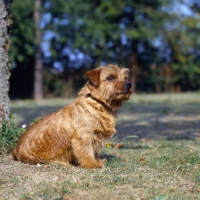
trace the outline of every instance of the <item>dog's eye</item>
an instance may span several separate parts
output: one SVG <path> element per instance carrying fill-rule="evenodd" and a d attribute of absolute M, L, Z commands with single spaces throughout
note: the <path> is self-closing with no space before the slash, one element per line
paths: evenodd
<path fill-rule="evenodd" d="M 114 79 L 114 75 L 113 77 L 112 75 L 107 78 L 108 81 L 112 81 Z"/>

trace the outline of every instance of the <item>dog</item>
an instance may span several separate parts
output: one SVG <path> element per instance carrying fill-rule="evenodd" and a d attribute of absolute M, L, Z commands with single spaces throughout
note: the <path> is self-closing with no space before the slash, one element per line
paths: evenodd
<path fill-rule="evenodd" d="M 69 165 L 78 166 L 84 168 L 100 168 L 103 166 L 106 159 L 99 159 L 99 151 L 107 139 L 111 137 L 116 133 L 115 124 L 116 112 L 118 108 L 122 106 L 122 102 L 129 99 L 132 92 L 131 89 L 131 84 L 129 81 L 129 70 L 125 68 L 119 68 L 118 65 L 108 64 L 108 65 L 89 70 L 86 74 L 88 78 L 88 80 L 84 87 L 82 88 L 74 102 L 38 120 L 23 133 L 20 138 L 17 145 L 12 152 L 14 160 L 18 160 L 30 164 L 41 164 L 56 163 L 64 165 Z"/>

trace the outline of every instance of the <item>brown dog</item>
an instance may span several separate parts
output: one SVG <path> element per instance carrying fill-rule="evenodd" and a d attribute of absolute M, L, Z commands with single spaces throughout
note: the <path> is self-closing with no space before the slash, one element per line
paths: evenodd
<path fill-rule="evenodd" d="M 97 168 L 103 166 L 105 159 L 99 159 L 99 151 L 106 139 L 114 135 L 116 131 L 115 128 L 115 118 L 116 110 L 122 105 L 122 101 L 128 100 L 131 94 L 131 84 L 128 80 L 129 76 L 129 70 L 124 68 L 120 68 L 116 65 L 107 65 L 105 66 L 90 70 L 87 73 L 89 80 L 80 92 L 77 99 L 69 105 L 40 119 L 26 130 L 21 136 L 17 145 L 13 151 L 13 156 L 14 160 L 19 160 L 29 164 L 46 163 L 54 163 L 78 165 L 85 168 Z"/>

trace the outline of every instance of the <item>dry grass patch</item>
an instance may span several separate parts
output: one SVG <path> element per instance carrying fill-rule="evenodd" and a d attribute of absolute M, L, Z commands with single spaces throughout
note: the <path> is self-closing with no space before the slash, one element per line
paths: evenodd
<path fill-rule="evenodd" d="M 48 165 L 34 166 L 12 161 L 11 156 L 2 156 L 0 159 L 0 193 L 1 199 L 198 199 L 200 191 L 200 153 L 199 148 L 200 144 L 200 140 L 182 141 L 173 141 L 162 140 L 158 141 L 153 141 L 143 144 L 140 142 L 134 142 L 124 143 L 123 149 L 110 149 L 104 148 L 102 152 L 102 157 L 107 157 L 107 164 L 101 169 L 88 170 L 74 167 L 70 167 L 54 165 Z"/>

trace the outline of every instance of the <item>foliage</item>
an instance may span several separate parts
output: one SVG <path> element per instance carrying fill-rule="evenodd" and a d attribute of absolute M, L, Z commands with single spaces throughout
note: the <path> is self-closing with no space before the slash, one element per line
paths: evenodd
<path fill-rule="evenodd" d="M 166 92 L 198 90 L 200 85 L 199 80 L 200 52 L 199 54 L 200 42 L 198 34 L 200 17 L 200 4 L 195 0 L 190 3 L 184 0 L 162 0 L 148 1 L 144 0 L 137 2 L 129 0 L 109 1 L 104 0 L 94 1 L 89 0 L 85 1 L 73 0 L 44 0 L 41 9 L 42 15 L 41 30 L 43 35 L 42 40 L 42 46 L 44 67 L 47 68 L 50 75 L 57 83 L 51 83 L 49 80 L 45 80 L 45 91 L 57 95 L 63 94 L 63 90 L 58 91 L 60 83 L 72 87 L 72 91 L 80 88 L 85 79 L 84 74 L 89 69 L 108 62 L 120 64 L 130 68 L 132 72 L 132 82 L 134 79 L 136 86 L 136 91 L 147 92 Z M 23 97 L 31 96 L 33 84 L 33 69 L 35 56 L 35 27 L 33 17 L 33 0 L 28 0 L 22 4 L 20 0 L 15 0 L 12 5 L 13 15 L 13 29 L 11 37 L 12 43 L 10 56 L 13 69 L 11 73 L 11 94 L 15 93 L 15 97 L 21 96 L 20 91 L 28 94 Z M 171 75 L 167 77 L 165 71 L 168 66 L 171 71 Z M 62 80 L 58 79 L 55 69 L 63 73 L 60 77 Z M 52 93 L 52 84 L 56 91 Z M 20 76 L 25 73 L 29 76 Z"/>
<path fill-rule="evenodd" d="M 33 10 L 34 0 L 26 0 L 23 4 L 16 0 L 12 2 L 12 15 L 13 21 L 12 25 L 11 40 L 10 59 L 12 63 L 12 67 L 17 67 L 19 66 L 15 66 L 18 62 L 21 63 L 28 63 L 30 62 L 30 58 L 34 57 L 34 53 L 35 35 L 35 27 L 33 17 Z"/>
<path fill-rule="evenodd" d="M 178 83 L 183 91 L 194 90 L 198 90 L 200 84 L 199 80 L 200 76 L 200 69 L 199 65 L 200 61 L 199 56 L 200 41 L 198 35 L 199 28 L 199 24 L 200 20 L 199 21 L 200 12 L 196 8 L 200 5 L 195 3 L 195 0 L 192 4 L 188 5 L 188 9 L 193 13 L 188 15 L 176 16 L 176 23 L 172 20 L 168 22 L 171 26 L 170 30 L 165 27 L 164 34 L 168 45 L 171 50 L 171 66 L 174 73 L 173 75 L 175 79 L 174 83 Z"/>
<path fill-rule="evenodd" d="M 28 98 L 32 97 L 33 89 L 33 83 L 34 79 L 33 78 L 35 58 L 35 27 L 33 17 L 34 0 L 27 0 L 26 2 L 22 3 L 18 0 L 12 2 L 12 21 L 13 21 L 12 25 L 11 38 L 10 36 L 11 41 L 11 45 L 9 53 L 9 59 L 11 63 L 10 72 L 11 70 L 9 96 L 12 98 Z"/>
<path fill-rule="evenodd" d="M 61 97 L 66 96 L 68 97 L 73 95 L 73 91 L 72 86 L 70 83 L 65 81 L 63 75 L 63 73 L 60 73 L 58 72 L 54 74 L 50 73 L 48 69 L 44 71 L 44 95 L 47 97 L 52 97 L 50 96 L 59 97 L 57 96 Z"/>
<path fill-rule="evenodd" d="M 104 0 L 98 1 L 87 1 L 81 2 L 76 0 L 74 1 L 68 1 L 61 0 L 57 1 L 51 1 L 45 11 L 51 14 L 50 20 L 46 23 L 45 30 L 53 31 L 55 33 L 50 42 L 52 55 L 54 59 L 57 59 L 62 62 L 67 56 L 69 58 L 71 53 L 77 54 L 82 52 L 85 58 L 90 57 L 89 61 L 84 59 L 82 60 L 83 64 L 94 67 L 101 62 L 118 62 L 125 65 L 130 65 L 130 57 L 133 50 L 133 45 L 136 40 L 143 50 L 138 52 L 139 62 L 147 59 L 144 54 L 148 51 L 151 52 L 146 48 L 147 44 L 150 49 L 152 47 L 151 40 L 159 36 L 164 24 L 163 21 L 167 19 L 168 13 L 161 11 L 161 7 L 170 4 L 170 1 L 155 1 L 150 3 L 146 1 L 135 2 L 127 0 L 125 1 L 108 1 Z M 150 54 L 148 58 L 153 57 Z M 73 66 L 76 63 L 72 63 Z"/>
<path fill-rule="evenodd" d="M 23 128 L 18 128 L 15 124 L 12 117 L 11 116 L 9 120 L 4 120 L 1 125 L 0 130 L 0 154 L 9 153 L 10 153 L 13 148 L 16 144 L 20 136 L 24 130 Z"/>

